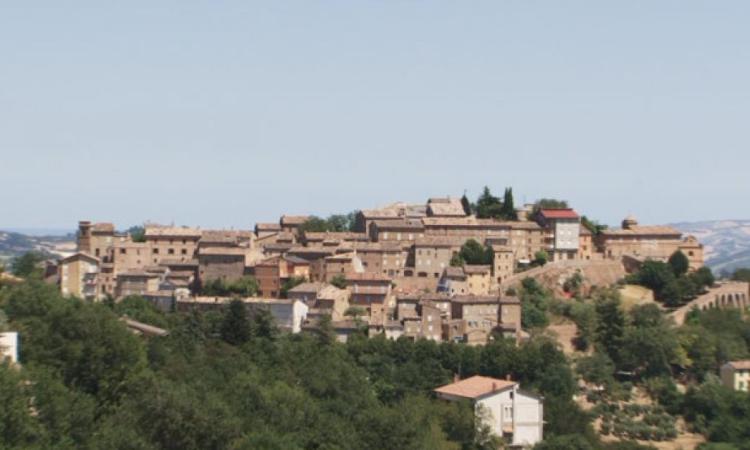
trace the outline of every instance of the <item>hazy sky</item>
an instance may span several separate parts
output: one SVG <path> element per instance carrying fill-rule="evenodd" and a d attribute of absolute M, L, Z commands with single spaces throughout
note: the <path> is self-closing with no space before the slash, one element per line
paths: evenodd
<path fill-rule="evenodd" d="M 519 203 L 547 196 L 567 199 L 581 212 L 612 224 L 631 212 L 647 223 L 750 217 L 750 1 L 723 1 L 435 1 L 148 1 L 118 2 L 1 2 L 0 16 L 0 227 L 74 227 L 79 219 L 108 220 L 123 228 L 146 220 L 206 226 L 249 227 L 285 212 L 326 214 L 376 206 L 397 200 L 423 201 L 430 196 L 477 194 L 485 183 L 498 192 L 512 185 Z"/>

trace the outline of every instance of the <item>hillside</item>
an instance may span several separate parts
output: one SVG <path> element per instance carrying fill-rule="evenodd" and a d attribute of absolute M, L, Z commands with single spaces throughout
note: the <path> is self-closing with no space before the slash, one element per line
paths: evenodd
<path fill-rule="evenodd" d="M 50 257 L 57 257 L 69 255 L 75 250 L 75 242 L 73 236 L 32 236 L 14 232 L 0 231 L 0 262 L 6 262 L 11 260 L 16 257 L 33 250 L 38 251 Z"/>
<path fill-rule="evenodd" d="M 704 244 L 706 253 L 706 261 L 716 274 L 730 273 L 737 267 L 750 267 L 750 220 L 724 220 L 722 221 L 709 221 L 672 224 L 684 233 L 694 235 Z"/>

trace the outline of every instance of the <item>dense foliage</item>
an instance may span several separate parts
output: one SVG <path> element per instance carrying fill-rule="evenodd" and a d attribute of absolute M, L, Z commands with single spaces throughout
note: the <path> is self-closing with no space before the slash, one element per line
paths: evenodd
<path fill-rule="evenodd" d="M 246 296 L 256 296 L 259 290 L 259 285 L 256 279 L 251 275 L 246 275 L 234 281 L 228 281 L 222 278 L 217 278 L 209 280 L 202 286 L 200 290 L 203 295 L 212 296 L 229 296 L 233 295 Z"/>
<path fill-rule="evenodd" d="M 512 188 L 509 187 L 505 189 L 504 195 L 502 200 L 491 193 L 489 187 L 485 186 L 473 207 L 469 205 L 469 209 L 473 210 L 478 218 L 492 218 L 506 220 L 516 220 L 517 218 L 514 203 Z M 461 200 L 465 210 L 467 209 L 468 201 Z"/>
<path fill-rule="evenodd" d="M 484 246 L 474 239 L 468 239 L 462 246 L 459 252 L 451 258 L 450 265 L 457 267 L 465 265 L 463 264 L 476 265 L 490 265 L 493 263 L 494 253 L 490 246 Z"/>
<path fill-rule="evenodd" d="M 299 232 L 337 232 L 354 231 L 355 227 L 355 219 L 356 213 L 353 212 L 348 214 L 334 214 L 325 219 L 320 217 L 314 216 L 309 217 L 299 228 Z"/>
<path fill-rule="evenodd" d="M 644 286 L 652 290 L 656 299 L 671 307 L 681 306 L 703 293 L 715 282 L 714 277 L 709 268 L 705 267 L 691 273 L 687 272 L 688 261 L 684 254 L 680 250 L 670 257 L 668 262 L 646 260 L 638 270 L 626 278 L 626 282 Z"/>
<path fill-rule="evenodd" d="M 540 336 L 519 347 L 499 337 L 484 348 L 428 341 L 390 340 L 353 335 L 347 344 L 336 343 L 328 326 L 311 335 L 280 335 L 268 314 L 250 317 L 238 302 L 222 313 L 162 313 L 137 296 L 115 304 L 90 304 L 61 297 L 55 288 L 35 281 L 0 290 L 0 308 L 8 315 L 9 325 L 23 336 L 22 369 L 0 368 L 0 439 L 5 448 L 210 449 L 228 448 L 431 449 L 491 449 L 496 443 L 483 428 L 476 429 L 471 406 L 434 400 L 430 390 L 451 380 L 455 373 L 464 377 L 477 373 L 504 378 L 507 374 L 520 381 L 525 389 L 544 394 L 548 437 L 581 433 L 591 445 L 599 445 L 589 425 L 590 419 L 571 400 L 576 385 L 568 363 L 553 341 Z M 133 335 L 117 317 L 123 314 L 170 329 L 169 336 L 149 339 Z"/>

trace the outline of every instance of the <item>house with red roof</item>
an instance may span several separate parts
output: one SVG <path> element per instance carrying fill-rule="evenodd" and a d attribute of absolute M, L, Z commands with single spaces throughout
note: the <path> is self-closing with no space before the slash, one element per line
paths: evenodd
<path fill-rule="evenodd" d="M 580 237 L 581 219 L 577 212 L 569 208 L 562 209 L 541 209 L 537 215 L 537 222 L 545 231 L 545 238 L 546 250 L 552 261 L 577 259 L 580 247 Z"/>
<path fill-rule="evenodd" d="M 462 380 L 456 379 L 453 383 L 439 387 L 434 390 L 437 397 L 449 401 L 471 401 L 475 408 L 475 415 L 485 424 L 489 427 L 493 434 L 503 438 L 510 443 L 510 448 L 530 448 L 543 439 L 543 398 L 528 392 L 521 390 L 518 383 L 509 379 L 505 380 L 482 376 L 473 376 Z"/>

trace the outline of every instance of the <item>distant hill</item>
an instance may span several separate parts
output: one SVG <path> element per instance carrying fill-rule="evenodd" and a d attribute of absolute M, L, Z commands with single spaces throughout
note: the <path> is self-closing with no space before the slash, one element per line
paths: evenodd
<path fill-rule="evenodd" d="M 681 223 L 672 224 L 683 233 L 695 235 L 705 245 L 705 256 L 707 265 L 711 267 L 716 274 L 729 274 L 739 267 L 750 267 L 750 220 L 723 220 L 721 221 L 712 221 Z"/>
<path fill-rule="evenodd" d="M 6 263 L 14 258 L 32 250 L 40 252 L 46 256 L 52 258 L 57 258 L 69 255 L 75 251 L 75 237 L 72 235 L 61 236 L 57 235 L 53 236 L 32 236 L 15 232 L 5 231 L 0 231 L 0 262 Z"/>

